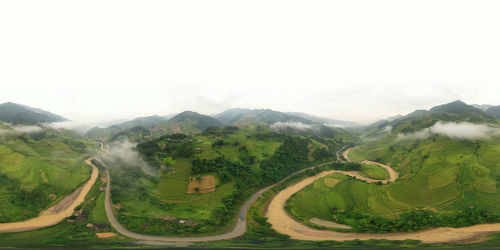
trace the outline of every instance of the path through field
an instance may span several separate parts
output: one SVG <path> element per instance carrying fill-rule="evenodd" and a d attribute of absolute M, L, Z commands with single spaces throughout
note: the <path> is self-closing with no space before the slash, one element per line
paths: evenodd
<path fill-rule="evenodd" d="M 408 239 L 419 240 L 426 243 L 445 243 L 469 240 L 477 237 L 500 232 L 500 223 L 492 224 L 484 224 L 460 228 L 456 228 L 444 227 L 415 232 L 393 233 L 373 234 L 351 233 L 344 233 L 311 228 L 295 220 L 288 214 L 284 208 L 285 203 L 291 196 L 320 178 L 333 174 L 342 174 L 354 177 L 369 182 L 387 182 L 396 180 L 398 173 L 388 166 L 380 163 L 369 161 L 365 161 L 366 164 L 375 164 L 380 166 L 387 170 L 390 176 L 388 180 L 376 180 L 360 176 L 356 171 L 347 171 L 331 170 L 322 172 L 314 176 L 305 179 L 281 191 L 271 200 L 268 208 L 266 214 L 268 218 L 268 222 L 272 224 L 272 228 L 277 232 L 291 236 L 292 239 L 321 241 L 328 240 L 342 241 L 359 239 L 360 240 L 378 239 L 397 240 L 404 240 Z M 350 149 L 344 151 L 344 159 L 349 160 L 348 156 Z"/>
<path fill-rule="evenodd" d="M 52 207 L 46 210 L 41 212 L 39 216 L 22 222 L 2 223 L 0 225 L 0 233 L 28 231 L 50 226 L 54 225 L 60 222 L 64 219 L 71 216 L 74 212 L 74 209 L 84 201 L 87 194 L 97 179 L 98 173 L 98 169 L 90 161 L 95 158 L 91 158 L 84 161 L 92 168 L 92 172 L 90 178 L 86 183 L 69 195 Z"/>

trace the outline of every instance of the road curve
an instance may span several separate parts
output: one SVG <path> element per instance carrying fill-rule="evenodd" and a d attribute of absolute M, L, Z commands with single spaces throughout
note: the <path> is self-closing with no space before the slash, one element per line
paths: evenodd
<path fill-rule="evenodd" d="M 109 221 L 116 231 L 125 236 L 147 242 L 193 242 L 216 241 L 230 239 L 243 235 L 246 230 L 246 217 L 248 210 L 254 201 L 262 195 L 267 190 L 281 183 L 289 178 L 310 168 L 303 169 L 293 173 L 279 182 L 260 190 L 251 196 L 240 208 L 238 213 L 236 226 L 232 231 L 223 234 L 210 236 L 190 237 L 177 237 L 157 236 L 140 234 L 132 232 L 127 229 L 122 225 L 120 223 L 113 212 L 111 198 L 111 178 L 106 165 L 104 165 L 106 168 L 107 178 L 107 182 L 105 200 L 105 209 Z M 333 163 L 333 161 L 315 165 L 317 166 L 321 166 Z M 101 149 L 105 149 L 101 144 Z"/>
<path fill-rule="evenodd" d="M 98 176 L 98 169 L 90 161 L 95 158 L 90 158 L 84 161 L 91 167 L 92 171 L 90 178 L 86 183 L 69 195 L 55 205 L 46 210 L 41 212 L 38 217 L 21 222 L 3 223 L 0 224 L 0 233 L 11 232 L 17 232 L 28 231 L 50 226 L 54 225 L 66 218 L 71 216 L 74 212 L 74 209 L 84 201 L 87 194 L 95 182 Z"/>
<path fill-rule="evenodd" d="M 310 228 L 295 220 L 288 214 L 284 208 L 287 200 L 294 194 L 312 183 L 322 177 L 336 173 L 352 176 L 360 179 L 356 171 L 348 171 L 328 170 L 303 180 L 279 192 L 270 202 L 266 215 L 270 224 L 272 224 L 272 228 L 276 231 L 283 234 L 289 235 L 292 239 L 321 241 L 330 240 L 340 241 L 357 239 L 362 240 L 376 239 L 399 240 L 404 240 L 408 239 L 419 240 L 426 243 L 447 243 L 473 239 L 478 236 L 483 235 L 500 232 L 500 223 L 492 224 L 484 224 L 467 227 L 459 228 L 442 227 L 433 229 L 416 232 L 388 233 L 380 234 L 344 233 Z M 391 173 L 392 168 L 376 162 L 377 165 L 383 165 L 389 173 L 391 177 L 385 181 L 389 181 L 394 178 L 397 178 L 397 172 Z M 381 181 L 363 177 L 365 181 L 372 182 Z M 350 149 L 343 156 L 348 160 L 348 153 Z M 370 164 L 375 164 L 375 162 L 367 162 Z"/>

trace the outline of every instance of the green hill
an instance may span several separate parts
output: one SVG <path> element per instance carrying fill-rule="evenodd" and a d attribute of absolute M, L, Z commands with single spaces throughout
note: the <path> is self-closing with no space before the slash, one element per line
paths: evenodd
<path fill-rule="evenodd" d="M 496 106 L 488 108 L 485 112 L 490 115 L 498 119 L 500 119 L 500 106 Z"/>
<path fill-rule="evenodd" d="M 376 225 L 392 225 L 385 228 L 379 228 L 377 232 L 397 230 L 390 220 L 397 220 L 408 212 L 418 210 L 429 211 L 434 219 L 423 226 L 464 225 L 480 223 L 474 216 L 479 214 L 500 216 L 500 189 L 500 137 L 494 133 L 487 137 L 456 139 L 458 137 L 449 137 L 444 133 L 433 133 L 430 129 L 437 121 L 450 122 L 456 126 L 466 124 L 466 129 L 483 128 L 488 125 L 492 131 L 498 128 L 498 122 L 480 110 L 460 102 L 437 106 L 429 111 L 418 111 L 394 121 L 388 121 L 378 126 L 391 126 L 391 130 L 376 137 L 373 137 L 351 151 L 349 158 L 354 161 L 371 160 L 388 164 L 400 173 L 398 181 L 387 185 L 368 184 L 360 181 L 346 179 L 339 182 L 332 188 L 310 188 L 296 195 L 290 202 L 293 214 L 301 218 L 308 218 L 309 214 L 321 216 L 321 218 L 349 224 L 360 230 L 375 230 Z M 304 202 L 313 199 L 322 201 L 321 206 L 307 206 Z M 457 217 L 462 217 L 460 224 L 453 224 L 450 220 Z M 404 222 L 397 222 L 401 224 L 400 230 L 409 230 Z M 364 132 L 373 134 L 373 127 Z M 462 129 L 455 133 L 468 133 Z M 414 136 L 400 136 L 406 133 Z M 338 212 L 331 212 L 333 206 Z M 424 134 L 420 131 L 431 131 Z"/>
<path fill-rule="evenodd" d="M 111 173 L 113 180 L 113 202 L 121 204 L 118 214 L 120 221 L 133 231 L 156 234 L 205 234 L 219 231 L 232 222 L 237 209 L 247 197 L 260 188 L 281 179 L 292 172 L 317 162 L 321 162 L 335 159 L 335 152 L 342 146 L 331 139 L 314 140 L 310 138 L 286 135 L 272 130 L 261 125 L 256 125 L 243 128 L 229 126 L 221 128 L 211 127 L 200 134 L 169 134 L 137 145 L 138 150 L 149 165 L 160 172 L 160 176 L 149 176 L 136 167 L 130 166 L 116 158 L 107 160 L 109 166 L 121 166 L 112 168 Z M 196 191 L 189 193 L 189 178 L 195 179 L 214 178 L 214 190 L 209 192 Z M 183 225 L 176 222 L 175 218 L 186 220 L 195 225 Z M 170 223 L 162 218 L 170 218 Z"/>
<path fill-rule="evenodd" d="M 123 138 L 127 138 L 133 141 L 141 141 L 148 138 L 152 135 L 152 131 L 158 125 L 168 120 L 167 117 L 158 116 L 154 115 L 155 116 L 142 117 L 136 118 L 132 120 L 110 126 L 106 128 L 95 127 L 88 131 L 85 135 L 90 138 L 100 140 L 106 141 L 108 140 L 115 141 Z"/>
<path fill-rule="evenodd" d="M 90 169 L 83 161 L 96 146 L 86 141 L 68 136 L 71 133 L 45 128 L 35 132 L 25 133 L 4 126 L 1 131 L 0 138 L 0 222 L 20 221 L 37 216 L 39 212 L 55 204 L 82 184 L 89 178 Z"/>
<path fill-rule="evenodd" d="M 268 109 L 256 109 L 252 110 L 248 109 L 230 109 L 214 116 L 216 118 L 228 125 L 244 126 L 248 124 L 257 123 L 261 123 L 269 125 L 279 122 L 298 122 L 306 124 L 310 124 L 314 123 L 311 120 L 297 116 L 288 114 L 281 112 L 275 111 Z"/>
<path fill-rule="evenodd" d="M 6 122 L 14 124 L 34 125 L 36 124 L 56 122 L 68 121 L 68 119 L 58 115 L 39 109 L 9 102 L 0 104 L 0 120 Z"/>

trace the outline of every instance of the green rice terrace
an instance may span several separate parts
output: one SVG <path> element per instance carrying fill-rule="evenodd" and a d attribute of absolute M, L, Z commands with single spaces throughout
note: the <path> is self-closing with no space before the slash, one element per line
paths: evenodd
<path fill-rule="evenodd" d="M 490 247 L 498 245 L 498 223 L 500 219 L 498 184 L 500 179 L 500 140 L 495 131 L 500 127 L 500 122 L 484 113 L 455 102 L 426 111 L 354 129 L 332 128 L 305 118 L 269 110 L 229 110 L 213 117 L 187 111 L 171 118 L 157 117 L 140 118 L 106 128 L 94 128 L 86 135 L 42 125 L 19 125 L 10 123 L 0 124 L 0 232 L 0 245 L 18 247 L 129 247 L 140 248 L 144 245 L 221 248 L 229 247 L 250 248 L 263 246 L 281 248 L 382 247 L 434 247 L 444 243 L 462 247 Z M 75 209 L 62 220 L 36 230 L 26 227 L 16 231 L 8 231 L 11 223 L 26 223 L 31 219 L 44 218 L 42 214 L 54 207 L 64 208 L 66 203 L 75 201 L 79 189 L 88 186 Z M 459 134 L 450 134 L 458 128 L 486 130 L 484 135 L 469 137 Z M 16 116 L 16 121 L 35 120 Z"/>

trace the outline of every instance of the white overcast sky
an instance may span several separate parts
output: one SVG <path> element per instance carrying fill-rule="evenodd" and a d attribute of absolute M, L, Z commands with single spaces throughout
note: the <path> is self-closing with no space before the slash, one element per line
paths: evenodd
<path fill-rule="evenodd" d="M 188 110 L 211 114 L 235 107 L 268 108 L 283 111 L 298 111 L 339 119 L 369 122 L 379 118 L 424 108 L 460 99 L 468 103 L 500 105 L 500 1 L 405 1 L 401 0 L 391 1 L 255 1 L 186 1 L 24 1 L 0 1 L 0 102 L 11 101 L 41 108 L 67 117 L 72 120 L 91 122 L 156 114 L 163 115 Z"/>

